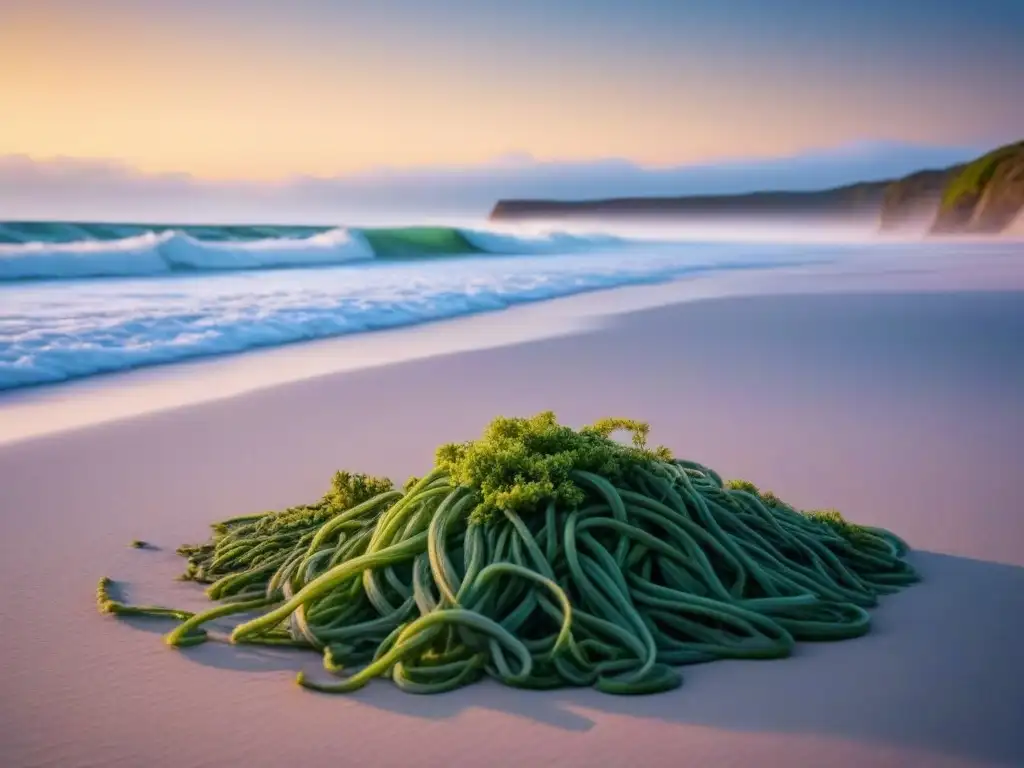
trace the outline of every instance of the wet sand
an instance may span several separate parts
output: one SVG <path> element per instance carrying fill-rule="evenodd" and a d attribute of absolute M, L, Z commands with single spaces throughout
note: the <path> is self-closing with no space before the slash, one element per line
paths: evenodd
<path fill-rule="evenodd" d="M 1024 292 L 917 287 L 907 289 L 714 299 L 633 312 L 571 335 L 340 373 L 0 446 L 0 579 L 0 654 L 6 670 L 0 692 L 0 765 L 15 766 L 507 765 L 908 766 L 1024 765 L 1024 518 L 1020 490 L 1024 435 Z M 720 663 L 684 669 L 684 687 L 655 697 L 616 698 L 589 691 L 524 692 L 484 683 L 451 694 L 415 698 L 382 681 L 348 698 L 312 694 L 293 685 L 295 671 L 320 666 L 315 655 L 238 649 L 214 644 L 178 652 L 162 645 L 162 622 L 122 622 L 95 613 L 94 584 L 104 574 L 129 584 L 129 599 L 198 607 L 205 601 L 196 586 L 172 581 L 182 565 L 173 548 L 204 537 L 211 520 L 315 499 L 339 466 L 402 478 L 428 467 L 436 444 L 473 437 L 495 414 L 526 415 L 546 408 L 573 425 L 617 414 L 651 421 L 651 439 L 734 477 L 748 478 L 802 507 L 835 506 L 856 521 L 888 527 L 910 540 L 924 582 L 883 601 L 866 638 L 834 644 L 804 644 L 790 660 Z M 126 548 L 135 537 L 156 543 L 157 552 Z"/>

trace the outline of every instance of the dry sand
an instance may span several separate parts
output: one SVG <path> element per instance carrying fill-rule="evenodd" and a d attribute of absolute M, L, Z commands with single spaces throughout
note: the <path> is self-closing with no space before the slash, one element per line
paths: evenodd
<path fill-rule="evenodd" d="M 1020 487 L 1024 453 L 1024 294 L 1012 291 L 893 291 L 718 299 L 628 313 L 596 331 L 316 378 L 0 447 L 0 619 L 0 766 L 78 767 L 285 765 L 913 766 L 1024 765 L 1024 512 Z M 837 506 L 855 520 L 890 527 L 911 541 L 924 582 L 883 601 L 869 637 L 836 644 L 801 645 L 793 659 L 765 662 L 721 662 L 687 669 L 681 690 L 652 697 L 616 698 L 589 691 L 523 692 L 486 683 L 439 697 L 410 697 L 383 681 L 347 698 L 312 694 L 291 682 L 297 669 L 319 667 L 314 655 L 237 649 L 215 644 L 178 652 L 161 644 L 165 623 L 117 621 L 94 612 L 94 582 L 103 573 L 128 582 L 131 600 L 202 605 L 195 586 L 172 581 L 182 565 L 172 550 L 181 542 L 202 539 L 209 521 L 318 497 L 333 470 L 342 466 L 399 477 L 424 470 L 437 443 L 474 436 L 495 414 L 530 414 L 544 408 L 577 425 L 610 413 L 651 420 L 653 439 L 730 475 L 750 478 L 801 506 Z M 125 547 L 135 537 L 158 543 L 159 552 Z"/>

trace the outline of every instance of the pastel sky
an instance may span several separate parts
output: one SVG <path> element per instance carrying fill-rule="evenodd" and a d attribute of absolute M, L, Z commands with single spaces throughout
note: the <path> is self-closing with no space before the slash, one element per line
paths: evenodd
<path fill-rule="evenodd" d="M 772 157 L 859 141 L 885 140 L 929 144 L 988 146 L 1024 135 L 1024 101 L 1018 98 L 1024 73 L 1024 3 L 1019 0 L 821 0 L 334 0 L 0 0 L 0 155 L 118 159 L 145 172 L 183 172 L 210 179 L 267 179 L 300 175 L 333 176 L 385 166 L 473 165 L 515 152 L 562 162 L 619 156 L 649 167 L 714 162 L 726 158 Z"/>

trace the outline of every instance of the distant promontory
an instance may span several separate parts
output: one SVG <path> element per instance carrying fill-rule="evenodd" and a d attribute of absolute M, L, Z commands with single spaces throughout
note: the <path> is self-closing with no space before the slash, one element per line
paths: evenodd
<path fill-rule="evenodd" d="M 830 189 L 808 192 L 768 191 L 731 195 L 620 198 L 572 201 L 540 200 L 500 200 L 489 216 L 497 221 L 602 219 L 719 222 L 734 220 L 791 220 L 810 223 L 876 223 L 882 232 L 896 232 L 914 229 L 938 235 L 961 234 L 997 234 L 1021 227 L 1024 214 L 1024 141 L 1001 147 L 971 162 L 942 169 L 924 170 L 902 178 L 858 183 Z"/>

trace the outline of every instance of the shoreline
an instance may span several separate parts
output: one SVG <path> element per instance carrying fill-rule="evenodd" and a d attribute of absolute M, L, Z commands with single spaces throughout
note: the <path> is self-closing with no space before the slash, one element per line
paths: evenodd
<path fill-rule="evenodd" d="M 328 751 L 355 763 L 440 766 L 486 759 L 496 765 L 675 765 L 681 752 L 695 765 L 1008 766 L 1024 764 L 1024 744 L 1016 714 L 1024 710 L 1024 666 L 1018 644 L 1024 625 L 1024 521 L 1018 513 L 1018 457 L 1024 454 L 1024 361 L 1016 352 L 1024 335 L 1024 293 L 971 271 L 887 274 L 879 290 L 879 274 L 808 277 L 802 295 L 744 296 L 631 309 L 584 332 L 331 374 L 0 446 L 5 550 L 0 575 L 11 587 L 0 595 L 0 650 L 11 670 L 0 697 L 0 763 L 27 766 L 194 766 L 293 762 L 316 766 Z M 475 436 L 496 414 L 527 415 L 546 408 L 571 425 L 615 414 L 652 422 L 650 439 L 733 477 L 745 477 L 803 508 L 835 506 L 855 522 L 885 526 L 908 540 L 924 581 L 881 601 L 868 636 L 838 643 L 801 644 L 790 659 L 683 667 L 684 685 L 674 693 L 624 699 L 586 690 L 524 692 L 485 683 L 431 698 L 411 696 L 380 680 L 352 697 L 329 697 L 295 689 L 294 674 L 320 665 L 314 654 L 252 651 L 213 643 L 175 652 L 162 643 L 168 623 L 119 621 L 96 614 L 95 579 L 105 574 L 127 585 L 127 599 L 192 608 L 207 604 L 201 589 L 173 580 L 183 567 L 175 546 L 204 538 L 210 521 L 315 499 L 340 467 L 401 479 L 423 471 L 438 444 Z M 643 303 L 674 296 L 677 284 L 643 291 Z M 149 552 L 125 546 L 138 537 L 160 547 Z M 591 305 L 605 314 L 611 293 Z"/>
<path fill-rule="evenodd" d="M 870 249 L 864 257 L 796 266 L 702 272 L 666 282 L 621 286 L 423 323 L 179 361 L 0 392 L 0 446 L 113 421 L 213 401 L 329 375 L 478 350 L 491 349 L 596 331 L 617 317 L 657 307 L 742 296 L 904 291 L 1009 290 L 1024 288 L 1024 270 L 1014 269 L 1014 254 L 991 253 L 969 254 L 930 253 L 908 257 L 900 252 L 872 254 Z"/>

